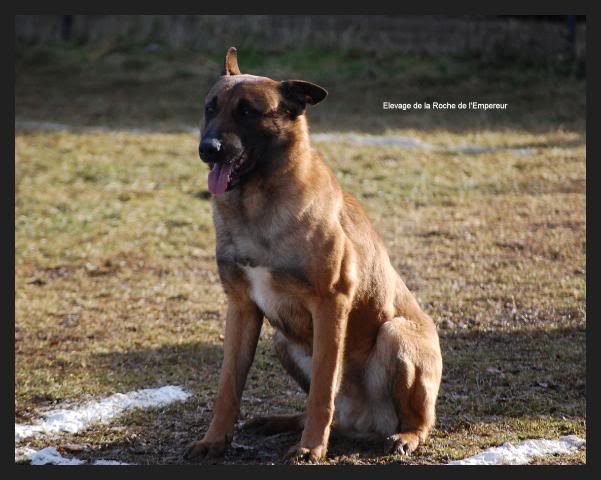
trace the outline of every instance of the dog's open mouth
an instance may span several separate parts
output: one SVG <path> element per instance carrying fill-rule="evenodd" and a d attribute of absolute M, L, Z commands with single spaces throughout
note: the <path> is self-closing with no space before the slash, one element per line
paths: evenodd
<path fill-rule="evenodd" d="M 223 193 L 235 186 L 241 172 L 241 168 L 244 163 L 245 154 L 242 154 L 232 162 L 226 162 L 212 163 L 209 165 L 211 169 L 208 175 L 208 187 L 211 193 L 218 195 Z"/>

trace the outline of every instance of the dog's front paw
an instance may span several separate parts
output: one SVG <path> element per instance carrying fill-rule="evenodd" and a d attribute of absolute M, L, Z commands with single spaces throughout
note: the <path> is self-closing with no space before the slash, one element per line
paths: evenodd
<path fill-rule="evenodd" d="M 286 456 L 291 463 L 307 462 L 316 463 L 326 458 L 327 446 L 320 446 L 312 448 L 304 447 L 298 444 L 289 449 Z"/>
<path fill-rule="evenodd" d="M 205 459 L 214 459 L 222 457 L 229 442 L 224 438 L 223 440 L 213 441 L 202 440 L 195 442 L 188 446 L 184 453 L 184 458 L 187 460 L 195 460 L 199 461 Z"/>

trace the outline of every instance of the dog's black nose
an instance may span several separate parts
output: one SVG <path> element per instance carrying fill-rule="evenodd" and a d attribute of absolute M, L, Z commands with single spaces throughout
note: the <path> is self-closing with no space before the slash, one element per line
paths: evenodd
<path fill-rule="evenodd" d="M 202 140 L 199 146 L 199 155 L 202 160 L 207 162 L 214 158 L 222 149 L 222 145 L 221 141 L 214 137 L 212 138 L 206 138 Z"/>

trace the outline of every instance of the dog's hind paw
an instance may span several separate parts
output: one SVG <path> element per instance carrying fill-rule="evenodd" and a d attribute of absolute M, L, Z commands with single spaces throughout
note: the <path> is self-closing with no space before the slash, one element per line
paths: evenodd
<path fill-rule="evenodd" d="M 251 432 L 255 434 L 268 436 L 275 435 L 280 433 L 302 431 L 304 424 L 304 414 L 296 414 L 294 415 L 285 415 L 263 416 L 256 417 L 243 424 L 241 428 L 243 430 Z"/>
<path fill-rule="evenodd" d="M 419 446 L 420 441 L 418 435 L 412 432 L 408 432 L 404 433 L 399 433 L 389 437 L 392 442 L 392 447 L 390 453 L 395 454 L 399 454 L 404 456 L 409 455 Z"/>

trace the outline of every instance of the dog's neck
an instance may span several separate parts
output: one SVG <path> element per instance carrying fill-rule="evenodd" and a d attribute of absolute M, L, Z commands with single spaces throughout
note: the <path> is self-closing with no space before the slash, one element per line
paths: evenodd
<path fill-rule="evenodd" d="M 294 128 L 290 130 L 290 133 L 280 151 L 274 153 L 272 174 L 275 176 L 289 175 L 306 166 L 302 160 L 311 150 L 311 145 L 309 133 L 308 123 L 305 115 L 301 115 L 296 120 L 296 124 Z"/>

